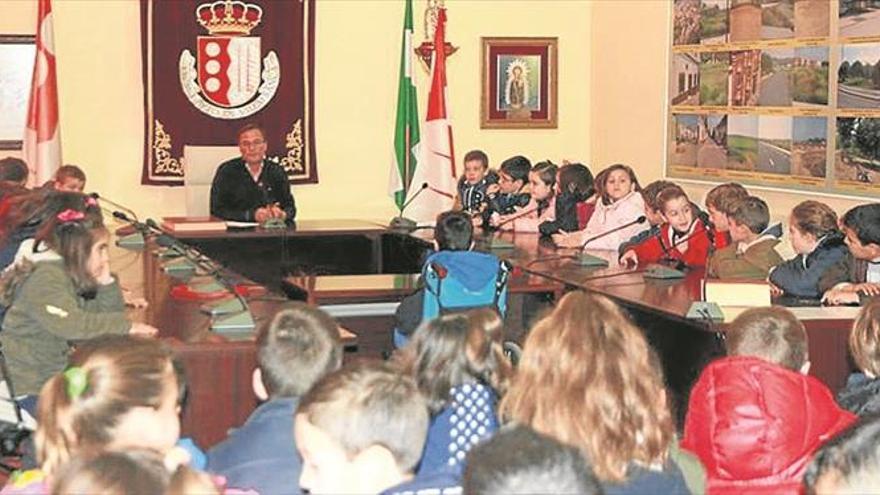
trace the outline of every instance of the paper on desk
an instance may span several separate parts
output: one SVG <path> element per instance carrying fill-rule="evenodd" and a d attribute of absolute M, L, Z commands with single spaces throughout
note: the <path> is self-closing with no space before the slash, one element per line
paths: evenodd
<path fill-rule="evenodd" d="M 259 226 L 258 222 L 233 221 L 232 221 L 226 221 L 225 223 L 227 228 L 251 228 Z"/>

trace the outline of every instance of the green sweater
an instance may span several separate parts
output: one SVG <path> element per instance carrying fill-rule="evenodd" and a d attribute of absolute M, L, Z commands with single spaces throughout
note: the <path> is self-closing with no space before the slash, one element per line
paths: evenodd
<path fill-rule="evenodd" d="M 21 285 L 4 318 L 0 341 L 9 366 L 10 376 L 18 394 L 36 395 L 51 376 L 63 370 L 67 363 L 68 351 L 68 341 L 89 339 L 104 334 L 125 334 L 132 328 L 124 311 L 125 307 L 121 291 L 117 283 L 100 286 L 94 299 L 86 299 L 78 294 L 61 261 L 44 261 L 36 264 L 32 272 Z"/>
<path fill-rule="evenodd" d="M 766 280 L 768 276 L 770 269 L 784 261 L 774 248 L 781 242 L 775 238 L 767 238 L 752 245 L 743 253 L 737 253 L 737 244 L 732 244 L 715 252 L 710 258 L 708 269 L 710 277 L 725 279 L 743 279 Z"/>

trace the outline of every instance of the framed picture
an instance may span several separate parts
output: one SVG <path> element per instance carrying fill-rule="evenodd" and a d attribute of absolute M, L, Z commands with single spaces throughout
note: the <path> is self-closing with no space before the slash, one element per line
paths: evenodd
<path fill-rule="evenodd" d="M 0 150 L 18 150 L 22 148 L 22 142 L 24 134 L 35 54 L 35 41 L 32 35 L 0 35 Z"/>
<path fill-rule="evenodd" d="M 483 37 L 482 42 L 482 75 L 481 128 L 557 128 L 557 38 L 503 37 Z"/>

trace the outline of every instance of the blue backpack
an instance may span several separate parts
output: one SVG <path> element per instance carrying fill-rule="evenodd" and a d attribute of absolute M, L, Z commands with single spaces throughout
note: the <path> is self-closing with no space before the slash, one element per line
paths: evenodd
<path fill-rule="evenodd" d="M 429 321 L 441 315 L 461 311 L 485 307 L 493 308 L 503 317 L 506 313 L 507 305 L 508 281 L 512 265 L 491 254 L 472 251 L 439 251 L 428 257 L 422 268 L 422 278 L 424 285 L 422 312 L 422 322 Z M 394 334 L 395 347 L 403 347 L 409 338 L 395 329 Z"/>

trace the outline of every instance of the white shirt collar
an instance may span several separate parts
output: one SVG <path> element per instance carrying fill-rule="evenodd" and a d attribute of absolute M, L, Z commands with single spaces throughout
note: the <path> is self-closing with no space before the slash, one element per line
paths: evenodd
<path fill-rule="evenodd" d="M 766 234 L 757 237 L 756 239 L 748 243 L 744 243 L 740 242 L 737 247 L 737 252 L 739 255 L 743 253 L 753 246 L 759 243 L 768 239 L 776 239 L 776 237 L 770 234 Z"/>

